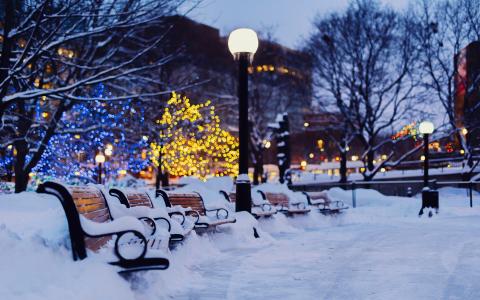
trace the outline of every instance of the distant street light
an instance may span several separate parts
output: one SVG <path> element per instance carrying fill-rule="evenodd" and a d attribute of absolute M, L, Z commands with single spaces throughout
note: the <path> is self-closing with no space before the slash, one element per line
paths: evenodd
<path fill-rule="evenodd" d="M 424 187 L 428 187 L 429 167 L 429 135 L 433 133 L 434 129 L 434 124 L 428 121 L 425 121 L 419 124 L 419 132 L 423 135 L 424 145 Z"/>
<path fill-rule="evenodd" d="M 95 161 L 98 166 L 98 184 L 102 184 L 102 165 L 105 161 L 105 157 L 101 151 L 95 156 Z"/>
<path fill-rule="evenodd" d="M 113 155 L 113 145 L 109 144 L 107 144 L 105 151 L 105 155 L 109 157 Z"/>
<path fill-rule="evenodd" d="M 424 145 L 424 155 L 423 153 L 424 160 L 424 177 L 423 175 L 424 187 L 422 193 L 422 207 L 418 215 L 423 215 L 423 208 L 435 208 L 438 214 L 439 203 L 438 198 L 438 191 L 434 190 L 430 190 L 428 185 L 429 181 L 429 135 L 433 133 L 434 129 L 433 122 L 425 121 L 419 124 L 419 132 L 423 135 Z M 431 210 L 429 213 L 429 217 L 433 216 Z"/>
<path fill-rule="evenodd" d="M 239 174 L 236 181 L 236 211 L 246 211 L 251 212 L 251 189 L 250 180 L 248 176 L 248 159 L 249 155 L 248 151 L 249 135 L 248 110 L 248 66 L 252 61 L 254 55 L 258 48 L 258 38 L 256 32 L 251 29 L 245 28 L 240 28 L 231 32 L 228 39 L 228 47 L 234 58 L 238 62 L 239 74 L 238 96 L 239 100 Z"/>

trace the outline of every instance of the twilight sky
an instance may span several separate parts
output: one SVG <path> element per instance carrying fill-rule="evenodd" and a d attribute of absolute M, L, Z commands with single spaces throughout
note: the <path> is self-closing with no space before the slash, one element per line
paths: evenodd
<path fill-rule="evenodd" d="M 195 20 L 220 29 L 222 35 L 226 35 L 232 30 L 238 27 L 249 27 L 255 30 L 264 31 L 267 29 L 274 33 L 274 38 L 280 43 L 286 46 L 294 48 L 300 45 L 303 39 L 308 36 L 311 29 L 311 23 L 317 13 L 324 14 L 332 11 L 344 9 L 348 5 L 348 0 L 205 0 L 202 4 L 187 15 Z M 408 0 L 382 0 L 382 2 L 398 9 L 406 8 L 408 4 Z"/>

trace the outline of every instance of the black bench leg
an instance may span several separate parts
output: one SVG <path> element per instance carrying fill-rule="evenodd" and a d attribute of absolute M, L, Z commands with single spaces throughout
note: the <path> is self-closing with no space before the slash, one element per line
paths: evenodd
<path fill-rule="evenodd" d="M 256 228 L 254 227 L 253 226 L 254 237 L 256 238 L 260 238 L 260 237 Z"/>

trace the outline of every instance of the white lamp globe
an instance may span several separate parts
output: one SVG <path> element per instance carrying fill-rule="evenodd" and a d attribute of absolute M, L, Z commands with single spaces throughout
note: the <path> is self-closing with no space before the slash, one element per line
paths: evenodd
<path fill-rule="evenodd" d="M 97 164 L 104 163 L 105 161 L 105 157 L 102 152 L 100 152 L 95 156 L 95 160 Z"/>
<path fill-rule="evenodd" d="M 419 128 L 419 132 L 422 134 L 429 134 L 433 133 L 434 129 L 434 124 L 432 122 L 426 121 L 424 121 L 420 123 Z"/>
<path fill-rule="evenodd" d="M 228 39 L 228 47 L 230 51 L 235 58 L 242 53 L 246 53 L 250 55 L 251 58 L 254 55 L 258 48 L 259 43 L 258 41 L 258 37 L 255 31 L 251 29 L 247 28 L 240 28 L 231 32 Z"/>

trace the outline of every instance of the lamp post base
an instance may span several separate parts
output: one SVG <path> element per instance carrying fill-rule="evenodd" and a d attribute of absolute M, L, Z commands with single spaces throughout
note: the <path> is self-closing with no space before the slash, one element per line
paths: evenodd
<path fill-rule="evenodd" d="M 251 183 L 249 178 L 247 174 L 241 174 L 237 177 L 236 184 L 236 210 L 237 212 L 242 211 L 246 211 L 250 213 L 251 213 L 252 200 L 251 197 Z"/>
<path fill-rule="evenodd" d="M 434 209 L 437 214 L 439 210 L 439 194 L 437 190 L 432 190 L 428 188 L 424 188 L 422 192 L 422 207 L 419 213 L 419 216 L 422 216 L 425 208 L 429 208 Z M 429 218 L 433 215 L 432 211 L 429 212 Z"/>

